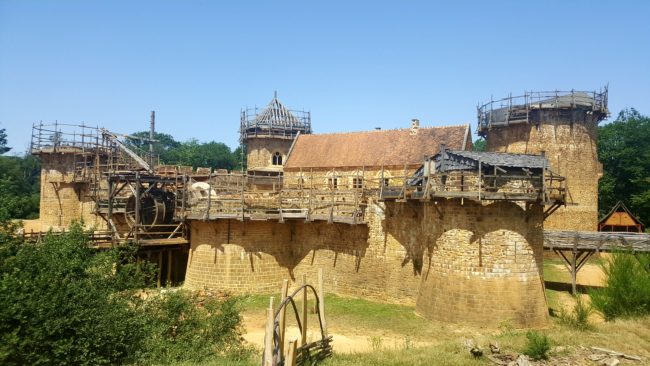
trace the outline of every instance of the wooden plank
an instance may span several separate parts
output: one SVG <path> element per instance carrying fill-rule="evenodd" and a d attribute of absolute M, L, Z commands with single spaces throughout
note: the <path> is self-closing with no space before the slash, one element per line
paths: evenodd
<path fill-rule="evenodd" d="M 285 332 L 286 323 L 285 325 L 286 312 L 286 306 L 283 306 L 279 314 L 279 354 L 284 354 Z M 280 305 L 287 298 L 288 290 L 288 284 L 289 282 L 286 278 L 283 282 L 280 300 Z"/>
<path fill-rule="evenodd" d="M 303 287 L 307 285 L 306 274 L 303 274 L 302 277 L 303 294 L 302 311 L 302 321 L 301 342 L 301 346 L 307 344 L 307 318 L 308 314 L 307 299 L 307 287 Z"/>
<path fill-rule="evenodd" d="M 273 301 L 273 297 L 270 297 L 269 307 L 267 310 L 267 322 L 265 332 L 265 337 L 264 356 L 265 364 L 273 365 L 273 346 L 274 318 Z"/>
<path fill-rule="evenodd" d="M 324 284 L 323 269 L 319 267 L 318 272 L 318 279 L 319 301 L 319 314 L 323 329 L 323 334 L 327 337 L 327 326 L 325 316 L 325 299 Z"/>

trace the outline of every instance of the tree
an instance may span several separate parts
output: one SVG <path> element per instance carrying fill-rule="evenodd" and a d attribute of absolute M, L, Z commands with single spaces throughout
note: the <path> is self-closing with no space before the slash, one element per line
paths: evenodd
<path fill-rule="evenodd" d="M 237 162 L 236 166 L 235 166 L 234 170 L 246 170 L 247 166 L 247 152 L 246 145 L 241 144 L 243 145 L 238 146 L 233 152 L 233 155 Z"/>
<path fill-rule="evenodd" d="M 486 151 L 487 147 L 487 143 L 485 139 L 486 138 L 480 137 L 478 139 L 474 141 L 473 146 L 473 151 Z"/>
<path fill-rule="evenodd" d="M 603 176 L 599 183 L 599 205 L 601 214 L 606 214 L 618 200 L 622 201 L 646 224 L 650 224 L 650 117 L 642 115 L 634 109 L 626 109 L 620 112 L 616 120 L 599 128 L 599 137 L 598 150 L 599 158 L 603 165 Z"/>
<path fill-rule="evenodd" d="M 12 149 L 9 147 L 7 147 L 7 136 L 5 130 L 6 129 L 0 129 L 0 155 L 1 155 L 7 152 Z"/>
<path fill-rule="evenodd" d="M 171 135 L 163 133 L 155 132 L 154 137 L 153 149 L 155 154 L 159 156 L 161 163 L 166 164 L 175 164 L 173 160 L 172 154 L 174 150 L 180 147 L 181 143 L 175 140 Z M 137 138 L 128 139 L 127 138 L 126 145 L 142 154 L 147 154 L 149 151 L 149 141 L 138 139 L 138 138 L 149 139 L 149 131 L 140 131 L 130 135 Z"/>
<path fill-rule="evenodd" d="M 170 152 L 171 161 L 179 165 L 186 165 L 194 167 L 207 167 L 232 170 L 236 166 L 240 159 L 233 154 L 228 146 L 222 143 L 213 141 L 206 143 L 201 143 L 195 138 L 183 143 L 176 149 Z"/>
<path fill-rule="evenodd" d="M 23 157 L 11 156 L 0 156 L 0 221 L 12 219 L 26 219 L 38 217 L 39 206 L 40 176 L 40 163 L 35 157 L 27 155 Z M 0 151 L 5 152 L 10 149 L 5 147 L 6 140 L 6 135 L 3 130 L 0 130 Z"/>

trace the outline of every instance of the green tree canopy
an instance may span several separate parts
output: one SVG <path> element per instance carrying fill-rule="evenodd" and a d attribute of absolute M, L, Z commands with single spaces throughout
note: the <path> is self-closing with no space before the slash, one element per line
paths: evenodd
<path fill-rule="evenodd" d="M 212 141 L 205 143 L 200 142 L 196 139 L 191 139 L 185 142 L 176 141 L 170 134 L 156 132 L 153 137 L 156 141 L 153 145 L 155 154 L 159 155 L 161 163 L 173 165 L 183 165 L 195 167 L 209 167 L 217 169 L 240 169 L 241 165 L 241 150 L 239 149 L 232 152 L 230 148 L 223 143 Z M 126 143 L 131 147 L 137 149 L 141 153 L 145 153 L 149 151 L 149 144 L 146 140 L 130 139 Z M 149 132 L 144 131 L 131 134 L 131 136 L 149 139 Z"/>
<path fill-rule="evenodd" d="M 473 151 L 486 151 L 487 147 L 487 143 L 485 139 L 486 138 L 480 137 L 478 139 L 473 142 Z"/>
<path fill-rule="evenodd" d="M 650 224 L 650 117 L 642 115 L 634 109 L 627 109 L 620 112 L 616 120 L 599 128 L 599 137 L 598 150 L 599 158 L 603 165 L 603 176 L 599 183 L 599 205 L 601 213 L 605 215 L 618 200 L 622 201 L 646 224 Z"/>
<path fill-rule="evenodd" d="M 0 222 L 10 219 L 25 219 L 38 217 L 40 184 L 40 163 L 35 157 L 28 155 L 23 157 L 15 156 L 0 156 Z M 10 151 L 6 146 L 6 135 L 3 130 L 0 130 L 0 153 Z"/>
<path fill-rule="evenodd" d="M 233 154 L 228 146 L 223 143 L 213 141 L 206 143 L 201 143 L 195 138 L 183 143 L 176 149 L 171 152 L 171 160 L 176 164 L 197 167 L 208 167 L 231 170 L 236 167 L 240 159 Z"/>
<path fill-rule="evenodd" d="M 173 150 L 180 147 L 181 143 L 175 140 L 171 135 L 163 133 L 155 132 L 153 139 L 157 141 L 153 143 L 154 154 L 158 155 L 162 163 L 169 164 L 174 164 L 172 154 Z M 149 141 L 137 139 L 138 138 L 149 139 L 149 131 L 140 131 L 130 135 L 137 138 L 132 139 L 128 139 L 126 143 L 130 147 L 145 153 L 149 151 Z"/>
<path fill-rule="evenodd" d="M 0 155 L 5 153 L 7 152 L 12 148 L 7 147 L 7 136 L 5 130 L 6 129 L 0 129 Z"/>

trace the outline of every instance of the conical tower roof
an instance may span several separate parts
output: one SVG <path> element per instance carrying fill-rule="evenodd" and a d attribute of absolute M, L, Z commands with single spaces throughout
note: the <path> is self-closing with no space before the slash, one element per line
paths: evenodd
<path fill-rule="evenodd" d="M 289 127 L 300 123 L 299 122 L 298 118 L 289 110 L 283 105 L 277 97 L 277 93 L 275 93 L 274 97 L 264 110 L 256 116 L 254 122 L 262 125 L 285 126 Z"/>
<path fill-rule="evenodd" d="M 281 103 L 274 92 L 274 96 L 270 103 L 263 109 L 259 110 L 256 108 L 243 110 L 241 116 L 240 139 L 244 142 L 247 138 L 256 137 L 286 138 L 291 139 L 300 134 L 311 134 L 311 121 L 310 112 L 290 110 Z"/>

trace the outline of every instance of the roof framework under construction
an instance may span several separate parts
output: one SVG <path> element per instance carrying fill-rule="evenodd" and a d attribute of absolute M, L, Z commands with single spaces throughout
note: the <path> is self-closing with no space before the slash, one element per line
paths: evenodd
<path fill-rule="evenodd" d="M 311 125 L 311 115 L 309 111 L 290 110 L 283 105 L 277 97 L 275 92 L 274 97 L 271 101 L 264 109 L 255 108 L 247 108 L 241 111 L 240 132 L 240 141 L 245 142 L 248 138 L 257 137 L 264 137 L 288 139 L 293 139 L 299 134 L 309 134 L 312 132 Z"/>

